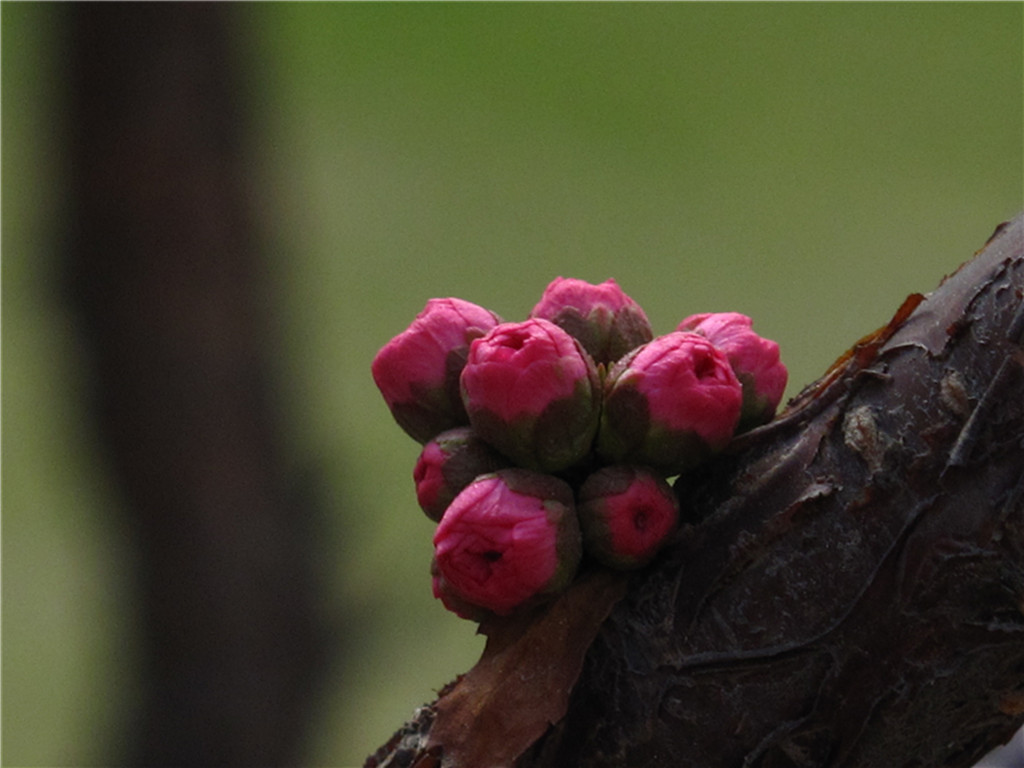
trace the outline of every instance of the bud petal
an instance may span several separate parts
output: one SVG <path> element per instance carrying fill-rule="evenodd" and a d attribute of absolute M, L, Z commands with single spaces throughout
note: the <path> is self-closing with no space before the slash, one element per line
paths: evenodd
<path fill-rule="evenodd" d="M 653 335 L 648 319 L 640 306 L 621 290 L 613 278 L 595 286 L 583 280 L 558 277 L 548 285 L 541 299 L 531 312 L 530 317 L 550 320 L 561 327 L 578 340 L 598 364 L 610 364 L 631 350 L 651 340 Z"/>
<path fill-rule="evenodd" d="M 726 355 L 743 388 L 743 405 L 739 428 L 740 431 L 766 423 L 772 419 L 784 393 L 788 378 L 788 371 L 780 359 L 778 343 L 760 336 L 752 330 L 752 321 L 748 316 L 738 313 L 707 313 L 688 317 L 679 324 L 678 331 L 693 331 L 706 337 Z"/>
<path fill-rule="evenodd" d="M 434 597 L 442 601 L 445 608 L 464 619 L 481 622 L 489 616 L 491 612 L 481 607 L 470 604 L 458 596 L 447 581 L 440 573 L 435 556 L 431 563 L 432 589 Z"/>
<path fill-rule="evenodd" d="M 578 510 L 585 551 L 600 562 L 619 569 L 637 568 L 647 564 L 661 548 L 676 527 L 679 517 L 678 499 L 666 481 L 650 469 L 636 466 L 613 465 L 604 468 L 589 476 L 580 487 Z"/>
<path fill-rule="evenodd" d="M 427 516 L 439 522 L 445 510 L 459 492 L 477 477 L 508 466 L 509 462 L 475 434 L 470 427 L 458 427 L 440 434 L 425 445 L 416 463 L 413 474 L 418 502 Z"/>
<path fill-rule="evenodd" d="M 742 400 L 742 389 L 725 356 L 703 337 L 693 333 L 675 332 L 660 337 L 630 353 L 613 366 L 606 379 L 604 404 L 597 444 L 599 454 L 610 463 L 632 463 L 652 466 L 668 476 L 692 468 L 729 443 L 738 422 Z"/>
<path fill-rule="evenodd" d="M 597 428 L 600 409 L 600 383 L 594 362 L 575 339 L 559 327 L 544 319 L 532 319 L 519 323 L 507 323 L 496 326 L 484 337 L 473 342 L 461 377 L 462 396 L 471 425 L 478 435 L 521 466 L 544 471 L 559 471 L 575 464 L 589 453 Z"/>
<path fill-rule="evenodd" d="M 555 594 L 569 584 L 576 572 L 581 556 L 580 534 L 570 486 L 557 478 L 523 469 L 507 469 L 477 478 L 459 494 L 445 512 L 434 537 L 436 567 L 435 590 L 448 606 L 461 615 L 467 613 L 464 603 L 503 615 L 526 603 Z"/>
<path fill-rule="evenodd" d="M 396 421 L 412 437 L 422 444 L 446 429 L 469 424 L 460 396 L 458 383 L 471 341 L 482 336 L 501 321 L 497 315 L 472 303 L 455 298 L 429 299 L 424 309 L 407 329 L 392 339 L 378 352 L 371 365 L 373 377 Z"/>

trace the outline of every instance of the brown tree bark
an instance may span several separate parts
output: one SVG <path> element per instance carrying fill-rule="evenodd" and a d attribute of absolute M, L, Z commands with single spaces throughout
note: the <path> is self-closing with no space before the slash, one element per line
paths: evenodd
<path fill-rule="evenodd" d="M 141 643 L 141 708 L 130 732 L 126 762 L 142 766 L 243 765 L 247 767 L 297 764 L 326 647 L 316 568 L 317 515 L 303 478 L 296 476 L 285 454 L 276 403 L 272 315 L 241 150 L 243 117 L 238 105 L 241 82 L 233 68 L 233 4 L 74 4 L 67 6 L 71 232 L 66 291 L 78 313 L 95 387 L 95 413 L 126 501 L 138 586 L 138 624 Z"/>
<path fill-rule="evenodd" d="M 449 687 L 366 763 L 370 766 L 680 768 L 876 768 L 880 766 L 969 767 L 1024 725 L 1024 215 L 1001 227 L 983 249 L 928 297 L 910 297 L 889 325 L 859 343 L 772 423 L 737 438 L 727 455 L 676 485 L 689 519 L 663 558 L 632 577 L 591 571 L 554 604 L 536 614 L 483 628 L 490 638 L 481 663 Z M 546 665 L 570 670 L 564 679 L 536 673 Z"/>

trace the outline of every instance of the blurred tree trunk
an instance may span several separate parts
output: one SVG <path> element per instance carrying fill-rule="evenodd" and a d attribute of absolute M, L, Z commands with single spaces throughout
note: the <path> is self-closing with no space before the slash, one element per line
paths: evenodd
<path fill-rule="evenodd" d="M 74 4 L 67 6 L 69 37 L 67 50 L 72 223 L 66 288 L 80 318 L 94 376 L 96 413 L 128 504 L 139 585 L 143 699 L 128 761 L 139 766 L 293 766 L 298 760 L 326 647 L 315 564 L 318 519 L 308 489 L 299 486 L 286 463 L 276 409 L 270 299 L 262 268 L 241 147 L 240 84 L 233 71 L 234 4 Z"/>
<path fill-rule="evenodd" d="M 1024 725 L 1024 220 L 1024 215 L 1000 228 L 981 252 L 927 297 L 911 296 L 888 325 L 860 342 L 774 422 L 737 438 L 727 453 L 676 487 L 690 518 L 672 547 L 649 568 L 630 576 L 591 570 L 546 609 L 483 626 L 489 640 L 482 659 L 366 762 L 372 768 L 498 768 L 878 768 L 884 766 L 968 768 Z"/>

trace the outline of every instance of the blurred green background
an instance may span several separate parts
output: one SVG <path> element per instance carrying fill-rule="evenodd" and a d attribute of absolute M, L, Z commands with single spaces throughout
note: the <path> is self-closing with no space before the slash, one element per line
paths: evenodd
<path fill-rule="evenodd" d="M 332 610 L 343 617 L 345 638 L 309 748 L 311 764 L 356 766 L 441 686 L 473 663 L 483 645 L 472 625 L 446 613 L 429 595 L 430 523 L 417 509 L 410 476 L 418 447 L 394 425 L 368 374 L 375 350 L 405 327 L 429 297 L 455 295 L 487 306 L 508 319 L 523 318 L 554 275 L 616 281 L 643 306 L 660 334 L 694 311 L 736 310 L 755 317 L 755 329 L 779 342 L 791 373 L 790 396 L 815 378 L 856 339 L 887 321 L 907 293 L 930 290 L 1023 206 L 1022 4 L 678 4 L 267 4 L 242 6 L 237 44 L 252 97 L 250 158 L 268 231 L 290 432 L 295 449 L 325 469 L 339 508 L 333 519 Z M 61 21 L 59 6 L 2 4 L 3 764 L 29 766 L 104 764 L 119 752 L 120 729 L 135 700 L 133 615 L 117 489 L 112 486 L 82 398 L 86 377 L 70 318 L 54 284 L 64 237 L 61 215 Z"/>

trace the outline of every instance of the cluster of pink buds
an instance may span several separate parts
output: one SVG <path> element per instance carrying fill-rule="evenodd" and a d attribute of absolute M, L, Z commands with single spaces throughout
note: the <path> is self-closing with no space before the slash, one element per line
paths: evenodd
<path fill-rule="evenodd" d="M 676 530 L 681 508 L 668 478 L 691 471 L 727 446 L 734 434 L 772 420 L 788 378 L 776 343 L 754 334 L 750 318 L 737 313 L 700 314 L 684 318 L 675 331 L 655 338 L 645 312 L 611 279 L 597 286 L 578 279 L 556 278 L 524 322 L 505 322 L 487 309 L 456 298 L 431 299 L 411 325 L 382 348 L 372 363 L 373 377 L 398 424 L 423 447 L 413 473 L 419 505 L 438 524 L 434 538 L 433 591 L 446 607 L 463 617 L 478 620 L 490 614 L 505 615 L 525 605 L 534 605 L 566 588 L 586 559 L 619 569 L 639 568 L 650 562 Z"/>

